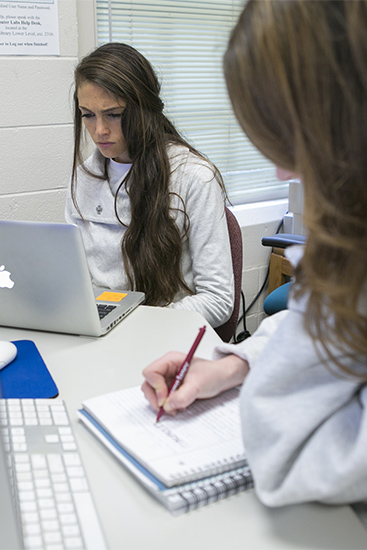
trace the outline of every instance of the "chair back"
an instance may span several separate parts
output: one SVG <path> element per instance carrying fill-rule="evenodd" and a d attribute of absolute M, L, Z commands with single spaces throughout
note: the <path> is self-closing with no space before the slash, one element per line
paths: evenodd
<path fill-rule="evenodd" d="M 214 329 L 224 342 L 229 342 L 234 335 L 238 322 L 241 298 L 242 277 L 243 259 L 242 232 L 235 216 L 227 207 L 225 209 L 229 234 L 234 278 L 234 291 L 235 295 L 233 311 L 229 320 L 219 327 Z"/>

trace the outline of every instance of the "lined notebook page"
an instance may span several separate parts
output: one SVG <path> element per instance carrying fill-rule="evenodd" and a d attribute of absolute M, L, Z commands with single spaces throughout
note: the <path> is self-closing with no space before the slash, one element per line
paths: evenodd
<path fill-rule="evenodd" d="M 152 410 L 142 394 L 140 386 L 126 390 L 122 390 L 87 400 L 83 404 L 84 409 L 92 415 L 117 442 L 164 483 L 169 486 L 188 481 L 202 478 L 215 473 L 225 471 L 245 463 L 245 456 L 240 425 L 239 402 L 239 388 L 230 390 L 213 399 L 197 401 L 186 410 L 173 417 L 166 415 L 156 425 L 156 412 Z"/>

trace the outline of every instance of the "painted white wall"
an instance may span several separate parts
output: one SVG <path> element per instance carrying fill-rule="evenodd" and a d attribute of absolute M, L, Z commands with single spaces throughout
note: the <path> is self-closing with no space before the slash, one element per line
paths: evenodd
<path fill-rule="evenodd" d="M 243 238 L 243 256 L 242 289 L 245 296 L 246 308 L 248 307 L 261 288 L 265 279 L 269 263 L 271 248 L 262 246 L 261 241 L 264 236 L 270 236 L 275 234 L 281 219 L 283 218 L 288 209 L 288 199 L 280 200 L 232 207 L 232 210 L 236 217 L 240 225 Z M 263 309 L 263 303 L 268 293 L 267 284 L 260 297 L 251 309 L 246 317 L 246 328 L 252 335 L 265 316 Z M 239 333 L 242 329 L 242 323 L 237 331 Z"/>
<path fill-rule="evenodd" d="M 78 40 L 76 6 L 76 0 L 58 0 L 60 46 L 60 56 L 1 56 L 0 115 L 0 218 L 24 220 L 63 221 L 65 191 L 70 172 L 73 135 L 71 105 L 71 88 L 74 67 L 78 57 Z"/>
<path fill-rule="evenodd" d="M 0 218 L 8 219 L 64 222 L 65 192 L 71 169 L 73 142 L 72 111 L 72 93 L 73 71 L 78 59 L 92 50 L 96 42 L 94 11 L 94 0 L 59 0 L 60 56 L 45 57 L 21 56 L 1 56 L 0 115 Z M 261 286 L 266 274 L 270 250 L 261 245 L 261 237 L 274 233 L 288 206 L 288 201 L 274 201 L 270 203 L 248 205 L 234 208 L 234 212 L 241 225 L 244 243 L 243 284 L 247 305 L 251 302 Z M 264 315 L 262 306 L 266 291 L 248 315 L 247 326 L 251 333 L 255 330 Z"/>

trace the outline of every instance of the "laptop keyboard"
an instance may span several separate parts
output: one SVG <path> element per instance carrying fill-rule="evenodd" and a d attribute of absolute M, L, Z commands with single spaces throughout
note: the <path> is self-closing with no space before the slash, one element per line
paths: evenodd
<path fill-rule="evenodd" d="M 33 399 L 1 399 L 0 404 L 0 423 L 2 436 L 4 441 L 15 499 L 21 520 L 24 544 L 26 549 L 44 549 L 48 550 L 106 548 L 103 536 L 84 470 L 64 403 L 60 400 Z"/>
<path fill-rule="evenodd" d="M 100 320 L 101 320 L 112 311 L 116 308 L 116 306 L 105 304 L 97 304 L 97 307 L 99 315 Z"/>

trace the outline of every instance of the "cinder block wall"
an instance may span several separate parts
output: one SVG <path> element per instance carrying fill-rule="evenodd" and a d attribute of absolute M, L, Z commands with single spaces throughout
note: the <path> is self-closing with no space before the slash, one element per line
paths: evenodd
<path fill-rule="evenodd" d="M 60 46 L 60 56 L 1 56 L 0 113 L 0 218 L 4 219 L 58 221 L 63 221 L 63 215 L 66 187 L 70 173 L 73 137 L 71 106 L 71 85 L 78 52 L 78 40 L 76 6 L 76 0 L 58 0 Z"/>

